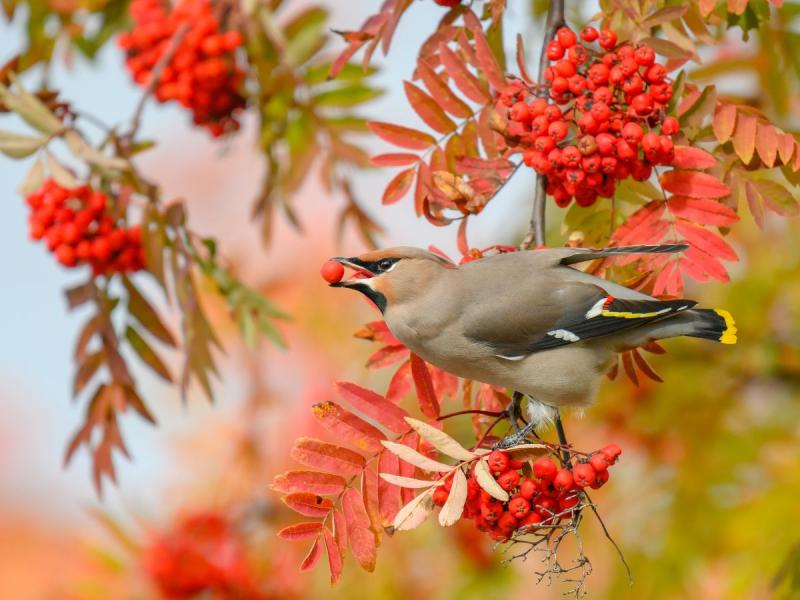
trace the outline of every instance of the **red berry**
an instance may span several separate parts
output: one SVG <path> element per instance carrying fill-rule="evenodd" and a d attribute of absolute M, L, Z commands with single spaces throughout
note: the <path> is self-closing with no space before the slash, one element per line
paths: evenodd
<path fill-rule="evenodd" d="M 557 74 L 565 78 L 575 75 L 577 71 L 574 63 L 573 63 L 568 60 L 559 60 L 554 67 Z"/>
<path fill-rule="evenodd" d="M 546 51 L 547 58 L 552 61 L 560 59 L 563 57 L 565 50 L 556 39 L 548 44 Z"/>
<path fill-rule="evenodd" d="M 641 93 L 634 97 L 630 104 L 632 106 L 638 115 L 647 115 L 651 113 L 653 109 L 653 99 L 651 95 L 647 93 Z"/>
<path fill-rule="evenodd" d="M 649 83 L 653 84 L 663 82 L 666 77 L 667 73 L 665 67 L 659 64 L 655 64 L 649 67 L 645 73 L 645 80 Z"/>
<path fill-rule="evenodd" d="M 579 487 L 585 487 L 590 485 L 594 482 L 596 477 L 594 469 L 588 464 L 582 463 L 577 465 L 573 469 L 573 476 L 575 485 Z"/>
<path fill-rule="evenodd" d="M 528 514 L 519 520 L 518 525 L 519 528 L 530 528 L 529 531 L 534 529 L 532 526 L 536 525 L 542 522 L 543 518 L 539 513 L 535 512 L 529 512 Z"/>
<path fill-rule="evenodd" d="M 509 456 L 500 450 L 494 450 L 489 455 L 487 461 L 490 470 L 493 474 L 497 475 L 507 470 L 509 462 Z"/>
<path fill-rule="evenodd" d="M 563 468 L 558 470 L 553 480 L 553 486 L 556 490 L 561 491 L 567 490 L 572 487 L 574 480 L 572 472 L 565 468 Z"/>
<path fill-rule="evenodd" d="M 637 145 L 641 140 L 644 134 L 642 127 L 638 123 L 630 122 L 625 124 L 621 132 L 624 139 L 632 145 Z"/>
<path fill-rule="evenodd" d="M 504 512 L 499 518 L 497 522 L 497 526 L 502 532 L 507 533 L 512 532 L 517 529 L 518 522 L 514 515 L 509 512 Z"/>
<path fill-rule="evenodd" d="M 646 45 L 641 45 L 636 48 L 634 54 L 634 58 L 636 62 L 640 65 L 645 66 L 649 66 L 653 64 L 655 60 L 655 54 L 652 48 Z"/>
<path fill-rule="evenodd" d="M 521 496 L 516 496 L 510 500 L 508 506 L 508 510 L 515 518 L 520 519 L 526 516 L 530 511 L 530 504 L 528 500 Z"/>
<path fill-rule="evenodd" d="M 544 457 L 535 460 L 532 466 L 533 474 L 537 479 L 545 481 L 552 481 L 555 476 L 558 469 L 555 463 L 551 459 Z"/>
<path fill-rule="evenodd" d="M 610 444 L 601 449 L 601 452 L 608 458 L 610 463 L 613 464 L 615 463 L 622 452 L 621 448 L 615 444 Z"/>
<path fill-rule="evenodd" d="M 533 116 L 530 111 L 529 105 L 521 100 L 513 105 L 509 111 L 509 115 L 512 120 L 518 122 L 530 122 Z"/>
<path fill-rule="evenodd" d="M 598 85 L 604 84 L 608 81 L 609 75 L 609 69 L 604 63 L 596 63 L 589 68 L 588 73 L 588 78 L 594 83 Z"/>
<path fill-rule="evenodd" d="M 444 504 L 449 496 L 449 491 L 443 487 L 439 487 L 433 492 L 432 499 L 433 503 L 440 506 Z"/>
<path fill-rule="evenodd" d="M 497 521 L 497 520 L 503 512 L 503 506 L 499 501 L 493 500 L 486 503 L 482 503 L 480 509 L 482 517 L 487 521 L 491 523 Z"/>
<path fill-rule="evenodd" d="M 671 116 L 664 118 L 662 125 L 661 132 L 666 135 L 673 135 L 678 133 L 679 129 L 679 123 L 677 119 Z"/>
<path fill-rule="evenodd" d="M 500 474 L 497 478 L 497 482 L 504 490 L 509 491 L 516 488 L 519 484 L 520 476 L 518 472 L 514 470 L 509 469 Z"/>
<path fill-rule="evenodd" d="M 590 113 L 583 113 L 579 119 L 578 118 L 577 124 L 581 131 L 588 134 L 592 134 L 596 132 L 598 127 L 598 123 L 594 116 Z"/>
<path fill-rule="evenodd" d="M 564 121 L 555 121 L 550 123 L 548 127 L 548 134 L 556 141 L 560 141 L 564 140 L 567 136 L 569 131 L 568 124 Z M 549 152 L 552 148 L 546 150 Z"/>
<path fill-rule="evenodd" d="M 567 146 L 562 149 L 562 160 L 565 166 L 575 166 L 579 164 L 582 158 L 582 156 L 579 150 L 576 146 Z"/>
<path fill-rule="evenodd" d="M 577 41 L 576 35 L 573 31 L 566 27 L 561 27 L 556 33 L 556 38 L 559 44 L 564 48 L 569 48 L 575 45 Z"/>
<path fill-rule="evenodd" d="M 594 483 L 589 486 L 594 489 L 598 489 L 604 485 L 609 479 L 610 475 L 607 469 L 606 471 L 601 471 L 596 473 L 596 478 Z"/>
<path fill-rule="evenodd" d="M 617 42 L 617 35 L 613 31 L 606 29 L 600 31 L 598 39 L 598 42 L 601 47 L 605 49 L 610 49 L 616 46 Z"/>
<path fill-rule="evenodd" d="M 575 493 L 569 493 L 558 499 L 558 509 L 560 513 L 567 511 L 572 508 L 578 505 L 580 500 L 578 495 Z"/>
<path fill-rule="evenodd" d="M 553 497 L 547 496 L 540 496 L 535 502 L 535 510 L 546 519 L 556 513 L 558 509 L 558 503 Z"/>
<path fill-rule="evenodd" d="M 320 272 L 324 280 L 330 284 L 334 284 L 340 282 L 344 274 L 344 267 L 338 262 L 330 260 L 323 263 Z"/>
<path fill-rule="evenodd" d="M 536 482 L 528 478 L 526 478 L 521 481 L 520 486 L 520 496 L 528 500 L 529 500 L 536 494 L 538 490 L 538 486 Z"/>
<path fill-rule="evenodd" d="M 73 247 L 66 244 L 62 244 L 57 247 L 55 251 L 56 257 L 61 264 L 67 267 L 72 267 L 76 265 L 76 255 Z"/>
<path fill-rule="evenodd" d="M 580 35 L 581 39 L 587 42 L 593 42 L 598 38 L 599 34 L 597 30 L 594 27 L 588 26 L 581 31 Z"/>
<path fill-rule="evenodd" d="M 610 463 L 607 457 L 601 452 L 592 455 L 589 460 L 589 463 L 594 470 L 598 472 L 606 471 L 608 468 Z"/>

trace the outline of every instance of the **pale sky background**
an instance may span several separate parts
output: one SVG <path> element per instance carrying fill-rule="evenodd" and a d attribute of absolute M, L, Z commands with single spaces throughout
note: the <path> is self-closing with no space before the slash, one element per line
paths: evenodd
<path fill-rule="evenodd" d="M 73 373 L 72 346 L 84 317 L 67 313 L 62 289 L 81 280 L 81 274 L 60 268 L 42 245 L 27 240 L 27 207 L 14 190 L 31 163 L 0 158 L 0 253 L 5 289 L 0 298 L 0 398 L 0 511 L 33 513 L 46 522 L 80 518 L 86 508 L 98 504 L 90 482 L 88 462 L 82 451 L 66 471 L 61 466 L 64 447 L 80 420 L 86 402 L 69 402 Z M 223 213 L 196 213 L 194 225 L 201 233 L 227 232 L 221 250 L 231 256 L 252 254 L 256 237 L 255 228 L 245 226 L 250 202 L 262 174 L 252 142 L 252 128 L 242 133 L 228 147 L 189 127 L 187 116 L 174 107 L 150 104 L 145 113 L 142 134 L 158 139 L 161 145 L 138 163 L 164 186 L 166 197 L 185 196 L 191 212 L 193 203 L 225 206 Z M 158 499 L 166 488 L 171 438 L 236 405 L 236 381 L 228 380 L 215 408 L 200 397 L 192 398 L 184 410 L 174 392 L 142 371 L 138 372 L 142 393 L 158 395 L 152 405 L 161 425 L 154 429 L 132 416 L 123 417 L 122 430 L 135 461 L 118 460 L 120 488 L 107 487 L 105 506 L 119 515 L 132 511 L 157 512 Z M 77 58 L 69 69 L 60 63 L 53 70 L 53 85 L 69 102 L 111 124 L 128 119 L 139 96 L 124 69 L 121 53 L 112 42 L 101 52 L 95 65 Z M 382 69 L 377 84 L 395 90 L 367 107 L 368 116 L 414 126 L 423 126 L 406 103 L 398 81 L 410 77 L 417 49 L 443 11 L 434 2 L 415 2 L 400 24 L 388 59 L 379 56 L 376 62 Z M 387 243 L 426 245 L 432 242 L 455 255 L 454 229 L 438 229 L 414 217 L 409 198 L 389 208 L 380 208 L 380 193 L 394 171 L 377 170 L 355 176 L 357 195 L 387 229 Z M 524 222 L 533 178 L 525 169 L 470 229 L 470 242 L 475 246 L 514 242 L 515 232 L 509 221 Z M 22 44 L 19 18 L 13 24 L 0 23 L 0 65 Z M 332 203 L 311 185 L 304 193 L 301 213 L 312 219 Z M 361 23 L 341 8 L 345 3 L 329 2 L 335 7 L 331 28 L 354 29 Z M 304 242 L 282 222 L 277 244 L 297 247 Z M 512 0 L 509 7 L 511 23 L 525 20 L 526 3 Z M 26 131 L 15 119 L 0 114 L 0 130 Z M 360 16 L 378 7 L 379 1 L 358 3 Z M 527 37 L 529 50 L 539 47 L 538 31 Z M 391 151 L 378 140 L 374 151 Z M 272 262 L 281 250 L 272 249 Z"/>

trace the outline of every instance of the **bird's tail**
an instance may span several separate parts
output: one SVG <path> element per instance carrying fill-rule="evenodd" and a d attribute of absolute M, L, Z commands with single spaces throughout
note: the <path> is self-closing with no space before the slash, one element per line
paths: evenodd
<path fill-rule="evenodd" d="M 733 317 L 728 311 L 720 309 L 695 309 L 691 311 L 696 317 L 693 330 L 685 335 L 717 341 L 726 344 L 735 344 L 737 341 L 737 329 Z"/>

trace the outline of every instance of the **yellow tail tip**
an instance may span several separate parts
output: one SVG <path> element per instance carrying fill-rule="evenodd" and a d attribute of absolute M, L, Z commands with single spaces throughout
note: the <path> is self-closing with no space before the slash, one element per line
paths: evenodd
<path fill-rule="evenodd" d="M 733 317 L 729 311 L 722 309 L 715 309 L 715 312 L 725 320 L 725 328 L 718 341 L 725 344 L 737 344 L 737 329 Z"/>

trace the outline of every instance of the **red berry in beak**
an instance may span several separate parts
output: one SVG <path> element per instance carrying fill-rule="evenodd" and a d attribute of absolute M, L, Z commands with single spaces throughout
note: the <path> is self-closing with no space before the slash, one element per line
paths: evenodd
<path fill-rule="evenodd" d="M 320 272 L 324 280 L 331 284 L 338 283 L 342 278 L 344 274 L 344 268 L 340 263 L 330 260 L 323 263 Z"/>

